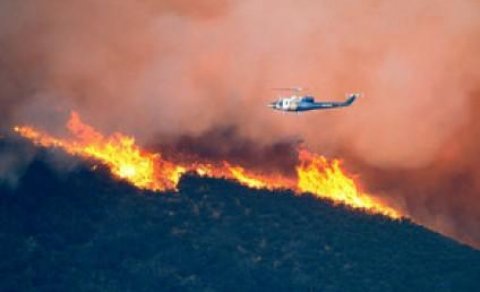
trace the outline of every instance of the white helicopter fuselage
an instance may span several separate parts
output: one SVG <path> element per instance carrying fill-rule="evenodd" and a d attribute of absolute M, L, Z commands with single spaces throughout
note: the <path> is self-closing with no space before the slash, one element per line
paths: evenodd
<path fill-rule="evenodd" d="M 280 98 L 276 101 L 269 104 L 268 106 L 275 110 L 287 112 L 298 112 L 333 108 L 350 106 L 359 95 L 360 94 L 350 94 L 346 100 L 342 102 L 315 102 L 314 97 L 312 96 L 300 96 L 294 95 L 287 97 Z"/>

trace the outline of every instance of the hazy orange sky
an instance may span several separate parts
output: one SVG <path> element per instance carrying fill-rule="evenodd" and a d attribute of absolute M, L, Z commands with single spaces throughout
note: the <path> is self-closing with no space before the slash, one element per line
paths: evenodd
<path fill-rule="evenodd" d="M 70 110 L 75 109 L 89 122 L 106 132 L 121 131 L 136 136 L 144 145 L 185 135 L 198 136 L 221 126 L 235 127 L 238 136 L 263 146 L 287 139 L 303 141 L 313 151 L 329 156 L 350 156 L 355 169 L 361 170 L 370 188 L 390 196 L 419 222 L 466 241 L 480 244 L 480 189 L 477 157 L 479 126 L 480 68 L 480 1 L 376 1 L 248 0 L 236 1 L 150 0 L 98 1 L 34 0 L 14 1 L 0 0 L 0 104 L 1 124 L 5 129 L 15 123 L 30 123 L 59 133 Z M 363 92 L 362 98 L 348 109 L 293 115 L 283 115 L 269 110 L 265 105 L 277 96 L 272 87 L 304 86 L 319 99 L 342 100 L 347 92 Z"/>

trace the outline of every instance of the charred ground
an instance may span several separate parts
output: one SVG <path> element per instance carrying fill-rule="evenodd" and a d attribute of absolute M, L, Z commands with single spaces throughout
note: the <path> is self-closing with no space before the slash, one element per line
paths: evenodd
<path fill-rule="evenodd" d="M 393 221 L 384 217 L 368 215 L 307 196 L 296 196 L 288 191 L 273 192 L 249 189 L 227 181 L 201 178 L 190 176 L 182 179 L 179 192 L 160 194 L 141 191 L 111 178 L 106 170 L 91 171 L 88 165 L 81 163 L 68 172 L 60 172 L 52 166 L 51 154 L 44 151 L 36 155 L 13 187 L 3 182 L 0 188 L 0 291 L 164 291 L 181 290 L 194 291 L 271 290 L 376 291 L 433 289 L 437 291 L 478 291 L 480 287 L 480 253 L 407 221 Z M 2 152 L 21 149 L 20 145 L 0 143 Z"/>

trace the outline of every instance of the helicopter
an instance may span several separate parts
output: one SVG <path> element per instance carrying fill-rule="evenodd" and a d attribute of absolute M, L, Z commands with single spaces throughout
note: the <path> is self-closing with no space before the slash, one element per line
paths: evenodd
<path fill-rule="evenodd" d="M 314 97 L 310 95 L 303 95 L 299 94 L 303 89 L 299 87 L 292 88 L 275 88 L 275 90 L 285 90 L 294 92 L 292 95 L 285 97 L 280 98 L 276 101 L 269 103 L 267 106 L 275 110 L 286 112 L 299 112 L 330 109 L 342 107 L 347 107 L 351 105 L 360 95 L 359 93 L 355 93 L 347 94 L 347 99 L 341 102 L 329 101 L 315 101 Z"/>

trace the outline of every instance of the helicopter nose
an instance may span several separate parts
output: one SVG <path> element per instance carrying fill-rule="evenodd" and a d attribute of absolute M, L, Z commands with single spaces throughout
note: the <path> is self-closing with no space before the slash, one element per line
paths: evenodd
<path fill-rule="evenodd" d="M 276 106 L 275 102 L 273 102 L 268 104 L 267 103 L 267 107 L 271 108 L 275 108 Z"/>

